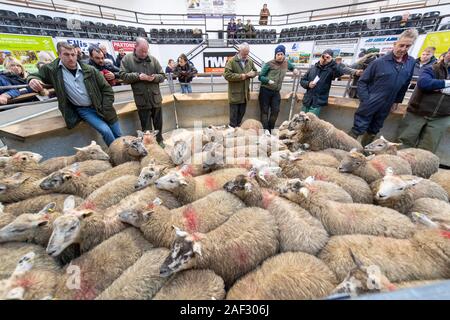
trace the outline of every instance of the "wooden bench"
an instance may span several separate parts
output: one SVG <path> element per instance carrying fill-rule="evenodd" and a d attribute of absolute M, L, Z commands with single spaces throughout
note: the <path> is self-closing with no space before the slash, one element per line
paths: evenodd
<path fill-rule="evenodd" d="M 0 128 L 0 134 L 20 141 L 23 141 L 28 138 L 51 132 L 60 129 L 66 128 L 64 120 L 62 116 L 58 114 L 52 117 L 41 119 L 33 119 L 27 120 L 5 127 Z M 137 110 L 134 101 L 132 102 L 114 104 L 114 106 L 119 117 Z M 162 102 L 163 106 L 174 102 L 174 98 L 173 95 L 165 95 Z"/>

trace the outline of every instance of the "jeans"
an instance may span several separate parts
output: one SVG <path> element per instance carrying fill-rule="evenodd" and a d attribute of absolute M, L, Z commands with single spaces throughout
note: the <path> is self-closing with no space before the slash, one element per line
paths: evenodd
<path fill-rule="evenodd" d="M 302 105 L 302 111 L 305 112 L 305 113 L 310 112 L 316 115 L 317 116 L 319 116 L 321 111 L 322 107 L 318 106 L 309 106 Z"/>
<path fill-rule="evenodd" d="M 184 94 L 188 93 L 192 93 L 192 87 L 190 83 L 180 83 L 181 88 L 181 92 Z"/>
<path fill-rule="evenodd" d="M 80 117 L 97 131 L 101 134 L 103 139 L 108 146 L 116 139 L 122 136 L 120 126 L 118 121 L 112 124 L 107 123 L 99 116 L 94 108 L 88 107 L 78 107 L 76 110 Z"/>
<path fill-rule="evenodd" d="M 138 107 L 138 113 L 141 124 L 142 131 L 153 130 L 151 125 L 153 122 L 153 129 L 159 131 L 156 137 L 158 143 L 163 141 L 162 132 L 162 124 L 163 124 L 161 107 L 153 108 L 147 108 L 143 109 Z"/>
<path fill-rule="evenodd" d="M 269 132 L 274 129 L 276 121 L 277 120 L 280 108 L 281 97 L 280 96 L 280 92 L 271 90 L 264 87 L 261 87 L 259 95 L 259 100 L 261 115 L 261 121 L 263 125 L 263 128 L 269 130 Z"/>
<path fill-rule="evenodd" d="M 246 103 L 241 103 L 243 104 L 230 104 L 230 126 L 232 127 L 236 127 L 240 126 L 241 123 L 246 111 Z"/>

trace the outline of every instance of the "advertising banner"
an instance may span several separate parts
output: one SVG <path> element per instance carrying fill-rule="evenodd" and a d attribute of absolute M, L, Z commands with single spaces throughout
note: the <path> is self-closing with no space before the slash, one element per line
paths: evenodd
<path fill-rule="evenodd" d="M 236 52 L 229 51 L 231 52 L 204 52 L 203 54 L 204 68 L 204 72 L 207 73 L 219 73 L 224 72 L 224 69 L 226 64 L 228 60 L 229 59 L 235 56 Z"/>
<path fill-rule="evenodd" d="M 307 68 L 310 66 L 311 58 L 311 54 L 313 50 L 314 43 L 312 40 L 307 42 L 283 43 L 286 48 L 286 56 L 288 60 L 292 63 L 298 68 Z"/>
<path fill-rule="evenodd" d="M 441 32 L 436 32 L 428 33 L 426 37 L 419 53 L 420 54 L 427 47 L 431 46 L 436 48 L 436 50 L 435 55 L 437 59 L 442 53 L 447 52 L 450 47 L 450 31 L 439 31 Z"/>
<path fill-rule="evenodd" d="M 313 56 L 311 60 L 311 64 L 315 64 L 320 58 L 323 51 L 330 49 L 334 52 L 334 59 L 338 56 L 342 57 L 342 62 L 346 64 L 352 64 L 354 60 L 359 41 L 359 39 L 339 39 L 335 40 L 317 40 L 314 45 Z"/>
<path fill-rule="evenodd" d="M 3 70 L 3 63 L 6 57 L 11 56 L 23 64 L 25 68 L 28 72 L 36 72 L 37 68 L 36 64 L 40 61 L 45 62 L 53 61 L 57 56 L 56 50 L 51 37 L 41 36 L 13 35 L 15 34 L 0 34 L 0 71 Z"/>
<path fill-rule="evenodd" d="M 119 49 L 124 49 L 125 53 L 129 53 L 134 51 L 135 43 L 136 42 L 126 41 L 113 41 L 111 42 L 113 50 L 115 54 L 114 55 L 115 57 L 118 53 Z"/>
<path fill-rule="evenodd" d="M 390 36 L 386 36 L 372 37 L 362 38 L 358 47 L 357 59 L 359 55 L 363 55 L 369 53 L 380 53 L 380 55 L 384 55 L 392 50 L 395 42 L 398 40 L 398 36 L 394 35 Z"/>
<path fill-rule="evenodd" d="M 79 38 L 74 38 L 58 37 L 54 39 L 56 47 L 57 42 L 64 41 L 65 41 L 72 45 L 76 45 L 75 44 L 79 45 L 83 53 L 83 58 L 81 59 L 87 59 L 89 58 L 89 54 L 88 50 L 90 46 L 94 46 L 105 45 L 107 49 L 108 53 L 112 54 L 114 57 L 114 53 L 108 40 L 89 39 Z"/>

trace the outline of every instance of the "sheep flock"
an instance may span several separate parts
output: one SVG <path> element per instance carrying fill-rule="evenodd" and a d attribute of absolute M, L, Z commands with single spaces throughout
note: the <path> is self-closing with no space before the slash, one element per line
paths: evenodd
<path fill-rule="evenodd" d="M 64 299 L 85 300 L 102 299 L 208 300 L 233 299 L 274 300 L 328 299 L 392 291 L 450 279 L 450 171 L 439 168 L 439 158 L 428 151 L 410 148 L 406 149 L 381 137 L 365 147 L 342 131 L 312 114 L 300 112 L 272 133 L 264 131 L 259 121 L 247 120 L 238 128 L 210 126 L 192 131 L 181 129 L 167 135 L 164 149 L 156 142 L 156 132 L 137 132 L 136 136 L 118 137 L 107 150 L 94 142 L 86 146 L 75 148 L 74 154 L 41 161 L 42 155 L 0 147 L 0 299 Z"/>

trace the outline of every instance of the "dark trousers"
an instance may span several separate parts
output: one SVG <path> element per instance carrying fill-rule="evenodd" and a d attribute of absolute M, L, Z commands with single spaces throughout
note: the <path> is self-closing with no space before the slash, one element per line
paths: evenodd
<path fill-rule="evenodd" d="M 390 113 L 392 103 L 383 105 L 376 108 L 372 106 L 366 106 L 365 104 L 361 103 L 354 115 L 354 124 L 352 130 L 355 134 L 360 135 L 366 132 L 369 134 L 373 134 L 375 135 L 380 131 L 383 126 L 385 120 Z"/>
<path fill-rule="evenodd" d="M 233 127 L 237 127 L 241 125 L 241 123 L 246 111 L 246 103 L 241 103 L 243 104 L 230 104 L 230 126 Z"/>
<path fill-rule="evenodd" d="M 268 130 L 271 132 L 272 129 L 274 129 L 276 121 L 277 120 L 280 108 L 281 97 L 280 96 L 280 92 L 271 90 L 261 86 L 259 96 L 259 100 L 261 115 L 261 121 L 263 125 L 263 128 Z"/>
<path fill-rule="evenodd" d="M 141 123 L 142 131 L 151 130 L 152 130 L 151 122 L 152 124 L 153 122 L 153 129 L 159 131 L 156 137 L 157 141 L 159 142 L 163 141 L 162 132 L 162 114 L 161 107 L 156 107 L 158 108 L 139 109 L 138 107 L 138 112 L 139 118 Z"/>

